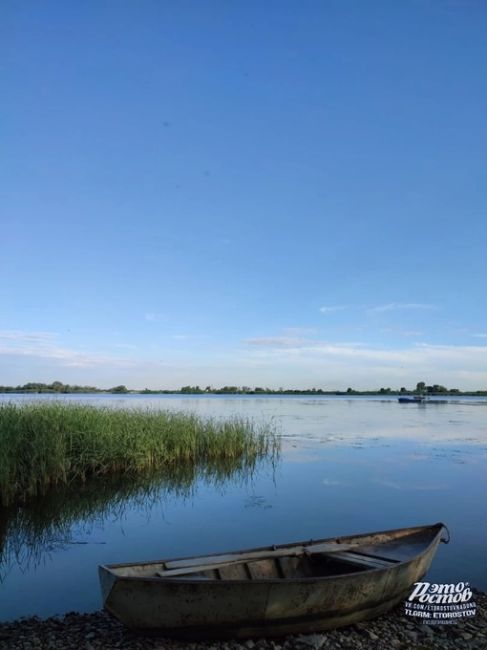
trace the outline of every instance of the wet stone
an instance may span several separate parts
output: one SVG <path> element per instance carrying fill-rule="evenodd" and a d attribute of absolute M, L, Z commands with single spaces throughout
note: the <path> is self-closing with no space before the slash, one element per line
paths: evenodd
<path fill-rule="evenodd" d="M 322 647 L 325 640 L 324 635 L 312 634 L 314 635 L 309 635 L 297 637 L 297 640 L 303 648 L 309 648 L 313 650 L 320 650 Z"/>
<path fill-rule="evenodd" d="M 422 629 L 421 627 L 421 632 L 426 635 L 428 636 L 432 636 L 434 635 L 434 631 L 431 627 L 427 625 L 423 625 Z"/>
<path fill-rule="evenodd" d="M 213 641 L 172 641 L 166 638 L 144 636 L 128 630 L 104 612 L 85 614 L 70 613 L 62 618 L 41 619 L 37 618 L 26 619 L 0 624 L 0 650 L 115 650 L 119 648 L 125 650 L 369 650 L 460 650 L 487 650 L 486 632 L 487 628 L 487 594 L 476 594 L 477 614 L 474 618 L 450 625 L 437 625 L 415 624 L 405 617 L 400 607 L 384 616 L 355 625 L 322 633 L 292 636 L 286 638 Z"/>

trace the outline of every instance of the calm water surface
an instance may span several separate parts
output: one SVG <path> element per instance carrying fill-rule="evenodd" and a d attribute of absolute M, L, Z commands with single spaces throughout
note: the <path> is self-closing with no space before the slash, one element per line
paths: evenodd
<path fill-rule="evenodd" d="M 450 527 L 452 543 L 440 547 L 429 575 L 438 582 L 466 581 L 487 590 L 487 504 L 487 400 L 466 398 L 443 404 L 398 404 L 397 399 L 304 397 L 148 396 L 67 396 L 67 399 L 105 405 L 184 410 L 214 417 L 244 415 L 259 421 L 274 421 L 282 438 L 282 454 L 277 463 L 260 463 L 249 477 L 237 471 L 184 473 L 177 477 L 159 477 L 138 484 L 108 480 L 72 493 L 58 492 L 28 508 L 0 512 L 0 621 L 35 614 L 43 617 L 72 610 L 92 611 L 100 608 L 97 564 L 188 555 L 443 521 Z M 28 396 L 15 396 L 15 400 L 33 399 Z"/>

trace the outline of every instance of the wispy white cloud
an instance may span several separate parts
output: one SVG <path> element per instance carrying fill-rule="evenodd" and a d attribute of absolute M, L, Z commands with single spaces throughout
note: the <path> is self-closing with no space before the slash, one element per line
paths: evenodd
<path fill-rule="evenodd" d="M 346 309 L 346 307 L 344 306 L 321 306 L 319 310 L 321 313 L 326 314 L 332 313 Z"/>
<path fill-rule="evenodd" d="M 276 340 L 270 338 L 254 339 L 258 343 L 249 348 L 248 362 L 258 369 L 272 369 L 272 373 L 301 378 L 315 383 L 321 381 L 326 387 L 332 380 L 336 387 L 346 382 L 356 387 L 369 388 L 375 384 L 395 386 L 396 382 L 414 385 L 420 378 L 428 382 L 437 382 L 454 387 L 464 387 L 481 388 L 487 384 L 487 346 L 472 346 L 437 345 L 418 343 L 410 346 L 389 348 L 355 343 L 341 343 L 321 341 L 301 341 L 295 346 L 289 340 L 287 345 L 276 345 Z"/>
<path fill-rule="evenodd" d="M 429 358 L 442 359 L 452 361 L 481 359 L 487 357 L 487 346 L 470 346 L 436 345 L 425 343 L 417 343 L 411 347 L 401 348 L 388 348 L 368 346 L 362 343 L 348 343 L 300 341 L 296 348 L 301 355 L 320 356 L 338 356 L 344 358 L 349 358 L 387 362 L 397 364 L 416 364 Z M 264 352 L 266 347 L 269 348 L 268 353 L 274 355 L 280 352 L 272 350 L 283 337 L 274 339 L 270 337 L 268 338 L 254 339 L 250 340 L 253 344 L 257 344 Z M 288 340 L 281 354 L 292 352 L 292 341 Z"/>
<path fill-rule="evenodd" d="M 244 340 L 244 343 L 252 346 L 273 347 L 299 347 L 305 345 L 309 345 L 309 341 L 303 338 L 297 338 L 282 336 L 277 336 L 275 337 L 257 337 Z"/>
<path fill-rule="evenodd" d="M 406 330 L 395 328 L 383 328 L 379 330 L 382 333 L 390 333 L 409 338 L 412 337 L 419 337 L 424 335 L 424 332 L 417 330 Z"/>
<path fill-rule="evenodd" d="M 413 310 L 436 310 L 438 307 L 432 304 L 418 303 L 404 303 L 393 302 L 385 304 L 376 306 L 368 309 L 368 313 L 381 313 L 394 311 Z"/>
<path fill-rule="evenodd" d="M 160 313 L 152 312 L 146 312 L 144 315 L 144 319 L 149 322 L 157 322 L 162 321 L 166 319 L 164 314 Z"/>
<path fill-rule="evenodd" d="M 316 328 L 306 327 L 287 327 L 282 330 L 285 336 L 294 337 L 300 337 L 311 336 L 316 334 L 318 330 Z"/>
<path fill-rule="evenodd" d="M 476 333 L 472 335 L 472 336 L 476 338 L 487 338 L 487 333 Z"/>
<path fill-rule="evenodd" d="M 57 333 L 44 331 L 30 332 L 19 330 L 0 330 L 0 340 L 6 340 L 20 342 L 36 342 L 47 341 L 55 339 L 58 335 Z"/>
<path fill-rule="evenodd" d="M 50 375 L 64 380 L 78 382 L 85 376 L 89 384 L 114 385 L 120 382 L 132 387 L 176 387 L 192 383 L 222 385 L 228 384 L 303 387 L 319 387 L 327 389 L 345 389 L 349 386 L 364 389 L 386 386 L 415 386 L 419 380 L 464 389 L 479 389 L 487 386 L 487 344 L 471 345 L 434 345 L 427 342 L 389 346 L 349 341 L 336 342 L 296 336 L 270 336 L 249 338 L 242 347 L 214 349 L 206 356 L 189 354 L 186 345 L 176 345 L 149 351 L 142 344 L 135 350 L 128 344 L 117 353 L 112 342 L 106 349 L 70 344 L 62 340 L 62 336 L 52 332 L 0 330 L 0 365 L 14 377 L 20 377 L 20 383 L 30 380 L 37 373 L 45 377 Z M 3 383 L 11 381 L 6 374 Z"/>
<path fill-rule="evenodd" d="M 219 237 L 214 240 L 214 243 L 219 246 L 228 246 L 232 244 L 232 240 L 230 238 L 226 237 Z"/>
<path fill-rule="evenodd" d="M 66 367 L 87 368 L 94 368 L 109 365 L 116 367 L 125 367 L 133 365 L 134 361 L 129 359 L 123 359 L 103 354 L 80 350 L 62 345 L 58 340 L 58 335 L 51 332 L 37 332 L 4 331 L 0 333 L 0 355 L 47 360 Z"/>
<path fill-rule="evenodd" d="M 125 343 L 114 343 L 113 346 L 115 348 L 126 350 L 134 351 L 139 349 L 137 345 Z"/>

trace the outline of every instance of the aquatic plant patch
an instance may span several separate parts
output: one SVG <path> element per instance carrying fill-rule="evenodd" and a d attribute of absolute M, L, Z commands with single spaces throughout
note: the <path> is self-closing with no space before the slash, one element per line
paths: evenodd
<path fill-rule="evenodd" d="M 0 504 L 7 505 L 15 501 L 44 494 L 52 486 L 83 482 L 89 477 L 120 473 L 136 475 L 150 469 L 211 460 L 240 458 L 244 462 L 251 462 L 259 457 L 278 453 L 279 440 L 271 426 L 258 426 L 249 420 L 237 417 L 224 420 L 199 417 L 193 414 L 164 411 L 112 408 L 62 402 L 36 403 L 23 404 L 7 403 L 0 406 Z"/>

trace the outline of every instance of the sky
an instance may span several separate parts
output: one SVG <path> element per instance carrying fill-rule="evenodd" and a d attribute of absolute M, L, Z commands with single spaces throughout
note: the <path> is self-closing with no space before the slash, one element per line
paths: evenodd
<path fill-rule="evenodd" d="M 302 0 L 139 0 L 31 3 L 7 0 L 0 5 L 1 128 L 0 175 L 0 385 L 15 385 L 35 381 L 172 389 L 186 385 L 358 389 L 414 387 L 419 380 L 462 389 L 487 389 L 486 224 L 487 192 L 487 4 L 481 0 Z"/>

